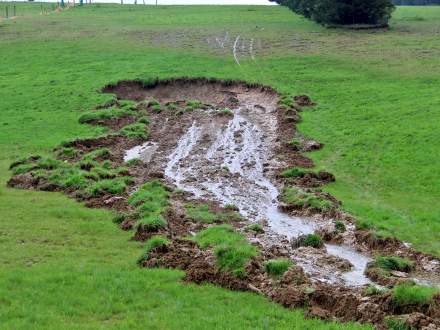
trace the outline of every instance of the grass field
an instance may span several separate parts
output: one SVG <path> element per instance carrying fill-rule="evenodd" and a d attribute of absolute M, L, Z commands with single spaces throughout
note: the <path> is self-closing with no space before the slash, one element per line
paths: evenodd
<path fill-rule="evenodd" d="M 18 19 L 0 21 L 0 244 L 0 324 L 6 328 L 184 328 L 262 328 L 341 329 L 345 326 L 304 320 L 301 311 L 288 311 L 253 294 L 235 293 L 209 286 L 200 287 L 180 284 L 181 272 L 161 270 L 139 270 L 135 263 L 142 250 L 142 245 L 129 241 L 129 236 L 111 223 L 111 213 L 87 209 L 59 194 L 8 189 L 4 186 L 11 173 L 6 169 L 13 160 L 34 153 L 45 153 L 62 141 L 99 134 L 101 130 L 77 123 L 78 115 L 110 97 L 97 94 L 97 90 L 109 82 L 121 79 L 187 76 L 206 76 L 243 79 L 271 85 L 283 92 L 309 94 L 320 106 L 303 114 L 302 133 L 325 143 L 326 147 L 313 155 L 318 167 L 335 173 L 337 181 L 326 189 L 343 201 L 346 209 L 377 229 L 380 234 L 391 235 L 412 243 L 419 250 L 440 255 L 440 152 L 439 108 L 440 60 L 440 7 L 400 8 L 395 12 L 391 31 L 356 32 L 324 29 L 280 7 L 168 7 L 96 5 L 43 15 L 30 4 L 18 4 Z M 224 37 L 227 31 L 232 40 L 238 36 L 250 45 L 252 38 L 256 46 L 255 61 L 242 50 L 239 67 L 234 61 L 231 47 L 220 48 L 213 40 Z"/>

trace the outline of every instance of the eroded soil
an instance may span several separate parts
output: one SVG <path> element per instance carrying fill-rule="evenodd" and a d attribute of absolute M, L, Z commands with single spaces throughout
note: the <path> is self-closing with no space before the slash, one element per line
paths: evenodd
<path fill-rule="evenodd" d="M 140 185 L 152 179 L 160 179 L 171 190 L 170 205 L 163 214 L 167 221 L 167 227 L 152 231 L 137 226 L 129 216 L 120 223 L 124 230 L 135 229 L 134 240 L 145 240 L 160 233 L 172 240 L 168 246 L 152 250 L 141 266 L 178 268 L 186 271 L 185 281 L 199 283 L 208 282 L 236 290 L 248 290 L 263 294 L 287 307 L 307 307 L 309 316 L 346 321 L 370 322 L 383 329 L 386 315 L 401 317 L 409 325 L 419 329 L 435 329 L 440 327 L 439 298 L 426 306 L 412 306 L 398 309 L 393 303 L 390 291 L 368 297 L 364 292 L 364 287 L 375 282 L 386 287 L 412 279 L 432 284 L 439 283 L 440 263 L 438 259 L 412 250 L 408 245 L 395 239 L 379 238 L 370 232 L 357 230 L 351 216 L 341 211 L 339 202 L 318 188 L 336 179 L 329 173 L 311 171 L 292 178 L 281 176 L 283 170 L 294 167 L 313 168 L 313 163 L 304 153 L 323 147 L 319 142 L 304 138 L 296 129 L 295 125 L 300 119 L 300 111 L 315 104 L 306 96 L 299 96 L 287 102 L 274 90 L 268 87 L 238 82 L 183 78 L 146 84 L 140 81 L 124 81 L 104 87 L 103 92 L 116 94 L 117 100 L 133 100 L 139 102 L 136 111 L 148 111 L 149 138 L 130 138 L 116 134 L 94 139 L 73 141 L 65 146 L 74 148 L 80 155 L 107 146 L 112 152 L 105 157 L 114 167 L 134 159 L 141 160 L 129 168 L 129 173 L 135 180 L 125 192 L 116 194 L 104 193 L 99 196 L 88 196 L 73 189 L 61 189 L 27 173 L 17 174 L 8 183 L 13 187 L 49 190 L 62 190 L 92 207 L 107 207 L 122 212 L 134 211 L 126 200 Z M 232 222 L 233 226 L 259 248 L 260 253 L 247 264 L 245 277 L 239 277 L 218 268 L 213 252 L 209 249 L 202 249 L 192 241 L 184 239 L 213 224 L 195 222 L 186 215 L 185 208 L 186 203 L 207 204 L 212 211 L 224 213 L 233 206 L 242 216 L 242 220 Z M 366 269 L 376 253 L 406 257 L 414 261 L 415 270 L 407 273 L 391 275 L 386 283 Z M 321 209 L 307 205 L 292 205 L 282 200 L 281 193 L 285 187 L 294 187 L 324 202 L 326 207 Z M 295 264 L 279 279 L 268 276 L 264 269 L 265 261 L 279 257 L 290 258 Z M 108 126 L 113 132 L 137 121 L 131 115 L 117 118 L 98 120 L 91 124 Z M 322 247 L 300 246 L 297 241 L 305 234 L 317 233 L 326 242 Z M 259 223 L 265 230 L 256 233 L 245 229 L 251 223 Z M 198 100 L 198 106 L 188 109 L 189 100 Z M 155 99 L 163 107 L 152 107 L 148 101 Z M 338 221 L 344 224 L 343 232 L 337 228 Z M 110 104 L 95 109 L 99 111 L 115 104 Z M 67 161 L 75 161 L 75 157 L 60 158 Z"/>

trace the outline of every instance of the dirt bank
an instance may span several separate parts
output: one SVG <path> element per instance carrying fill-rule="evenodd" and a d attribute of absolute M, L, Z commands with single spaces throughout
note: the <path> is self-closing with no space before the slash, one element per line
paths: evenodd
<path fill-rule="evenodd" d="M 365 293 L 365 289 L 373 280 L 390 286 L 398 282 L 395 278 L 405 276 L 404 281 L 414 278 L 437 281 L 440 270 L 440 262 L 434 257 L 416 252 L 399 240 L 380 238 L 367 231 L 356 230 L 353 218 L 341 210 L 339 201 L 319 188 L 335 179 L 331 173 L 313 171 L 313 163 L 305 153 L 324 147 L 317 141 L 307 139 L 298 132 L 295 125 L 301 120 L 300 113 L 315 103 L 306 96 L 291 97 L 279 94 L 269 87 L 244 82 L 181 78 L 146 83 L 141 81 L 123 81 L 103 88 L 103 92 L 116 94 L 115 100 L 94 110 L 90 124 L 107 126 L 111 132 L 104 137 L 72 141 L 54 150 L 57 159 L 49 162 L 34 157 L 12 165 L 11 169 L 16 172 L 9 182 L 10 186 L 19 188 L 62 191 L 92 207 L 112 208 L 121 214 L 117 221 L 123 230 L 133 230 L 133 239 L 143 241 L 157 235 L 165 236 L 171 242 L 151 250 L 140 266 L 178 268 L 186 271 L 185 280 L 197 283 L 210 282 L 230 289 L 255 291 L 286 306 L 307 308 L 309 315 L 321 318 L 374 323 L 379 328 L 385 327 L 385 316 L 405 317 L 404 321 L 417 328 L 440 327 L 437 298 L 425 306 L 411 306 L 404 309 L 395 308 L 390 292 L 380 292 L 372 296 Z M 227 221 L 260 251 L 247 263 L 245 276 L 236 276 L 218 266 L 214 249 L 203 249 L 190 238 L 205 229 Z M 168 197 L 163 207 L 156 203 L 148 205 L 151 214 L 161 207 L 165 225 L 138 224 L 136 203 L 132 201 L 133 195 L 143 184 L 158 179 L 167 188 L 161 194 Z M 406 257 L 414 262 L 414 271 L 403 274 L 388 274 L 390 281 L 385 283 L 368 272 L 370 279 L 363 273 L 376 253 Z M 295 264 L 278 279 L 268 275 L 265 269 L 266 262 L 278 258 L 289 259 Z M 201 221 L 189 216 L 188 207 L 206 207 L 202 216 L 216 217 Z M 317 245 L 303 246 L 307 236 L 315 233 L 325 241 Z M 250 224 L 259 224 L 260 231 L 248 230 Z M 67 182 L 60 176 L 67 174 L 75 178 Z M 113 111 L 111 116 L 95 115 L 109 110 Z M 124 105 L 122 100 L 133 100 L 134 104 Z"/>

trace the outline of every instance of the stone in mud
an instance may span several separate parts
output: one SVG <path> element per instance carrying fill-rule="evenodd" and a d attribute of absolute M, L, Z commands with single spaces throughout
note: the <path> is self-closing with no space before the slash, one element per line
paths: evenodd
<path fill-rule="evenodd" d="M 317 261 L 318 264 L 326 265 L 330 265 L 334 268 L 340 270 L 338 271 L 345 272 L 350 271 L 353 267 L 353 265 L 347 260 L 336 256 L 330 255 L 319 258 Z"/>
<path fill-rule="evenodd" d="M 313 102 L 309 96 L 305 95 L 294 96 L 294 100 L 298 106 L 313 106 L 317 104 Z"/>
<path fill-rule="evenodd" d="M 39 182 L 39 179 L 32 176 L 33 175 L 27 174 L 19 174 L 14 176 L 7 182 L 7 186 L 10 187 L 18 188 L 23 189 L 29 189 L 33 188 L 37 186 Z"/>
<path fill-rule="evenodd" d="M 369 301 L 361 303 L 357 308 L 356 313 L 356 319 L 362 322 L 369 323 L 378 324 L 382 322 L 384 317 L 383 311 L 382 313 L 381 311 L 381 307 L 377 304 Z"/>
<path fill-rule="evenodd" d="M 403 319 L 405 323 L 409 328 L 414 329 L 419 329 L 428 328 L 428 329 L 438 325 L 434 324 L 437 323 L 431 318 L 422 313 L 418 312 L 415 312 L 410 314 L 401 316 L 401 319 Z M 432 329 L 437 329 L 439 328 L 435 327 Z"/>
<path fill-rule="evenodd" d="M 279 303 L 284 306 L 290 308 L 300 308 L 305 306 L 307 300 L 307 296 L 302 287 L 287 286 L 289 287 L 277 289 L 274 291 L 272 298 L 275 302 Z"/>
<path fill-rule="evenodd" d="M 296 286 L 306 284 L 310 284 L 310 281 L 304 272 L 303 268 L 299 266 L 292 266 L 284 274 L 280 281 L 281 285 L 294 285 Z"/>
<path fill-rule="evenodd" d="M 331 319 L 331 315 L 332 316 L 330 312 L 324 309 L 317 306 L 313 306 L 309 308 L 306 313 L 306 316 L 310 318 L 316 318 L 320 319 L 325 320 Z"/>
<path fill-rule="evenodd" d="M 308 140 L 303 143 L 303 150 L 307 152 L 311 151 L 320 150 L 323 146 L 324 145 L 319 142 L 314 140 Z"/>

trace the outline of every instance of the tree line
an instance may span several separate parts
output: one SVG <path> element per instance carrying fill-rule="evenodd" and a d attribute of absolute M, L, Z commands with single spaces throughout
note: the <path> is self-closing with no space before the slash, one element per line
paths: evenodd
<path fill-rule="evenodd" d="M 393 3 L 396 5 L 403 5 L 416 6 L 435 5 L 440 5 L 440 0 L 393 0 Z"/>
<path fill-rule="evenodd" d="M 391 0 L 269 0 L 287 7 L 297 13 L 324 25 L 373 25 L 386 26 L 395 7 Z M 405 0 L 396 0 L 400 2 Z M 416 1 L 424 1 L 422 0 L 413 0 Z"/>

